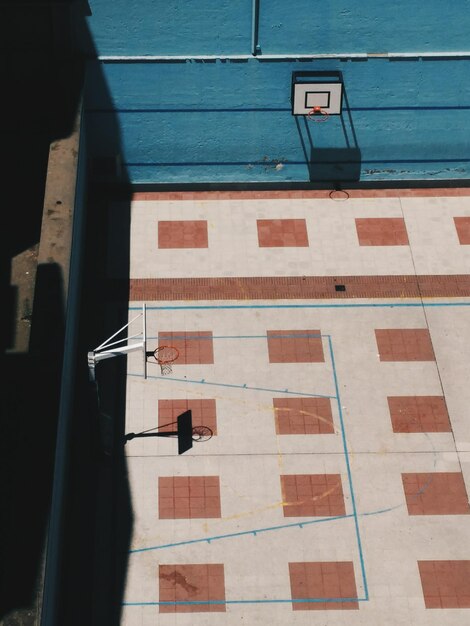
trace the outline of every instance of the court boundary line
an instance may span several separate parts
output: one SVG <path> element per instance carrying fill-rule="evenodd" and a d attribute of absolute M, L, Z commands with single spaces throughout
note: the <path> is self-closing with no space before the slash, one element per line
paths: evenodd
<path fill-rule="evenodd" d="M 357 545 L 364 597 L 348 598 L 337 598 L 277 599 L 206 601 L 180 601 L 170 602 L 166 601 L 144 602 L 123 602 L 122 606 L 152 606 L 169 605 L 173 606 L 201 604 L 205 605 L 218 604 L 249 604 L 307 602 L 356 602 L 369 600 L 368 586 L 354 490 L 345 430 L 344 420 L 339 392 L 339 386 L 331 334 L 311 334 L 307 333 L 301 337 L 320 337 L 327 340 L 333 379 L 336 395 L 328 397 L 337 401 L 343 449 L 352 508 L 352 513 L 344 516 L 336 516 L 331 518 L 301 522 L 264 529 L 247 531 L 225 535 L 203 538 L 159 546 L 130 550 L 129 554 L 140 553 L 153 550 L 176 547 L 196 543 L 210 542 L 216 540 L 251 534 L 255 535 L 259 532 L 266 532 L 270 530 L 279 530 L 287 527 L 309 525 L 315 522 L 333 521 L 340 519 L 354 518 L 354 525 Z M 220 383 L 221 386 L 227 386 L 236 388 L 279 393 L 297 393 L 284 390 L 253 388 L 244 385 L 231 385 Z M 219 383 L 207 383 L 204 378 L 200 381 L 190 381 L 186 379 L 177 379 L 161 376 L 147 377 L 188 383 L 217 384 Z M 256 335 L 250 336 L 244 335 L 242 336 L 224 336 L 231 339 L 267 338 L 269 335 Z M 285 338 L 292 337 L 299 338 L 297 334 L 281 336 Z M 166 307 L 146 307 L 154 310 Z M 217 304 L 212 307 L 203 307 L 218 309 Z M 261 308 L 255 305 L 246 308 Z M 128 376 L 142 376 L 134 374 L 128 374 Z M 204 339 L 200 337 L 194 337 L 199 340 Z M 178 308 L 184 309 L 187 307 L 183 306 Z"/>
<path fill-rule="evenodd" d="M 335 303 L 295 304 L 259 304 L 207 305 L 146 305 L 148 311 L 151 310 L 209 310 L 214 309 L 218 310 L 245 309 L 288 309 L 343 308 L 412 308 L 435 307 L 470 307 L 470 300 L 467 302 L 451 302 L 447 301 L 443 302 L 427 302 L 423 300 L 413 302 L 397 302 L 375 303 L 353 303 L 349 302 Z M 129 306 L 129 311 L 141 310 L 141 306 Z"/>

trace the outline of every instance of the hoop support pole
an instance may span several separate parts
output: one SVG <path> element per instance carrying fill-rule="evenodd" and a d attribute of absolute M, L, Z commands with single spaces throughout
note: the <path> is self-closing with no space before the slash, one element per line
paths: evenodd
<path fill-rule="evenodd" d="M 142 308 L 142 312 L 131 320 L 102 343 L 98 347 L 93 350 L 88 352 L 87 357 L 88 367 L 90 380 L 94 382 L 96 379 L 96 364 L 101 361 L 118 356 L 127 354 L 134 351 L 141 350 L 144 356 L 144 377 L 147 378 L 146 363 L 146 345 L 147 341 L 146 328 L 146 306 L 144 302 Z M 133 335 L 112 341 L 116 337 L 140 317 L 143 319 L 143 326 L 141 331 Z M 141 341 L 132 341 L 139 337 L 141 337 Z M 125 345 L 118 345 L 125 343 Z"/>

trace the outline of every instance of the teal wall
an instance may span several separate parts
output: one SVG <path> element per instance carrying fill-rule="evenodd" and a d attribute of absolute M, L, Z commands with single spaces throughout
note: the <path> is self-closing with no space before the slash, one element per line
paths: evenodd
<path fill-rule="evenodd" d="M 245 54 L 250 52 L 251 30 L 251 0 L 88 0 L 92 13 L 88 20 L 89 28 L 98 53 L 102 55 L 195 54 Z"/>
<path fill-rule="evenodd" d="M 454 51 L 468 48 L 470 0 L 455 0 L 447 3 L 437 0 L 322 0 L 259 0 L 259 42 L 262 52 L 282 54 L 303 53 L 411 51 Z M 88 17 L 88 24 L 98 53 L 102 55 L 211 54 L 250 54 L 253 0 L 88 0 L 92 15 Z"/>
<path fill-rule="evenodd" d="M 308 0 L 260 0 L 257 39 L 262 55 L 242 60 L 133 61 L 129 59 L 100 60 L 99 56 L 172 55 L 250 55 L 252 40 L 252 0 L 217 1 L 144 0 L 140 2 L 91 0 L 88 20 L 94 51 L 88 74 L 87 117 L 92 155 L 105 158 L 119 155 L 131 183 L 198 183 L 301 182 L 328 180 L 333 175 L 322 161 L 339 160 L 338 178 L 358 172 L 361 181 L 468 179 L 470 168 L 470 58 L 402 59 L 366 58 L 359 60 L 263 60 L 263 54 L 302 54 L 386 52 L 461 52 L 470 48 L 470 0 L 459 0 L 448 6 L 434 0 L 422 3 L 333 0 L 319 5 Z M 312 124 L 291 115 L 290 94 L 293 71 L 341 71 L 345 89 L 342 117 L 331 117 L 327 124 Z"/>

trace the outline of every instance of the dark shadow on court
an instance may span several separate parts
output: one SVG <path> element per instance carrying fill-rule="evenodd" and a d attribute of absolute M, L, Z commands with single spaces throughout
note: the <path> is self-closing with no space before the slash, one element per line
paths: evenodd
<path fill-rule="evenodd" d="M 121 612 L 133 520 L 124 447 L 127 363 L 126 356 L 120 356 L 96 364 L 96 383 L 86 382 L 94 427 L 100 471 L 96 481 L 94 544 L 95 556 L 91 573 L 92 609 L 90 625 L 116 626 L 120 624 Z M 120 187 L 101 180 L 99 174 L 89 185 L 83 301 L 80 314 L 81 326 L 82 366 L 86 365 L 87 351 L 95 348 L 128 322 L 129 280 L 130 197 L 127 191 L 119 192 Z M 76 588 L 69 585 L 70 604 L 76 596 Z M 126 189 L 125 173 L 121 173 L 120 184 Z M 78 620 L 69 623 L 78 625 L 85 622 Z M 115 198 L 119 198 L 119 204 L 112 204 Z M 93 178 L 93 162 L 89 174 Z M 67 619 L 75 619 L 70 614 Z"/>
<path fill-rule="evenodd" d="M 111 445 L 123 429 L 125 398 L 125 359 L 103 368 L 99 404 L 95 388 L 89 384 L 86 357 L 87 351 L 128 314 L 128 273 L 110 289 L 105 275 L 106 255 L 101 237 L 106 236 L 108 192 L 96 204 L 93 184 L 87 191 L 87 233 L 83 249 L 80 310 L 68 311 L 68 315 L 79 316 L 74 375 L 62 371 L 66 325 L 65 281 L 62 267 L 51 261 L 39 265 L 29 301 L 21 296 L 23 287 L 11 278 L 19 258 L 37 259 L 50 144 L 71 134 L 83 91 L 86 53 L 93 56 L 95 51 L 84 20 L 90 9 L 86 0 L 2 3 L 1 31 L 3 96 L 0 100 L 0 135 L 4 157 L 2 195 L 5 225 L 0 233 L 0 330 L 2 377 L 0 396 L 1 423 L 0 524 L 0 623 L 4 626 L 41 624 L 42 605 L 46 599 L 49 609 L 42 622 L 43 626 L 119 625 L 132 517 L 123 447 Z M 60 417 L 60 388 L 64 379 L 71 385 L 70 412 Z M 32 330 L 26 350 L 15 350 L 21 323 Z M 55 502 L 53 486 L 59 473 L 65 481 L 65 499 Z M 48 529 L 53 515 L 61 516 L 60 535 L 48 537 Z M 46 549 L 57 557 L 55 571 L 43 566 Z M 128 269 L 128 250 L 123 246 L 119 251 L 122 265 Z M 119 145 L 119 131 L 114 124 L 112 143 Z M 128 228 L 128 211 L 123 210 L 123 228 Z M 65 420 L 67 424 L 67 439 L 61 439 Z M 125 184 L 125 173 L 121 172 L 120 184 Z"/>
<path fill-rule="evenodd" d="M 2 54 L 1 74 L 2 94 L 0 101 L 0 138 L 2 146 L 2 203 L 4 224 L 0 232 L 0 356 L 2 375 L 0 398 L 1 425 L 0 520 L 0 619 L 4 625 L 37 623 L 41 603 L 43 558 L 51 492 L 64 324 L 63 277 L 58 267 L 53 264 L 42 267 L 37 274 L 33 307 L 34 281 L 27 277 L 34 274 L 40 234 L 49 149 L 51 142 L 69 134 L 72 129 L 81 89 L 81 66 L 72 50 L 67 24 L 68 6 L 64 3 L 25 3 L 17 1 L 2 3 L 0 26 Z M 26 337 L 26 348 L 21 335 Z M 28 297 L 20 295 L 26 290 Z"/>

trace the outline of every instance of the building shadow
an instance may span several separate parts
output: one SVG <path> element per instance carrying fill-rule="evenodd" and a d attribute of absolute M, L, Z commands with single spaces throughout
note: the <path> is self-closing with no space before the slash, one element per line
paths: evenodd
<path fill-rule="evenodd" d="M 100 471 L 90 477 L 90 486 L 95 488 L 94 507 L 95 517 L 93 545 L 91 550 L 94 554 L 90 588 L 92 594 L 89 621 L 85 622 L 86 612 L 78 619 L 66 623 L 114 626 L 120 625 L 121 611 L 133 520 L 124 444 L 126 397 L 127 362 L 124 356 L 100 362 L 96 367 L 96 382 L 85 381 L 94 431 L 95 450 Z M 102 178 L 102 171 L 92 173 L 97 164 L 92 162 L 90 166 L 87 231 L 84 265 L 84 290 L 80 312 L 81 328 L 80 351 L 81 367 L 87 364 L 87 353 L 128 323 L 129 283 L 130 196 L 125 175 L 121 174 L 118 186 Z M 69 599 L 68 608 L 73 606 L 78 580 L 73 584 L 74 573 L 70 571 Z M 74 615 L 66 613 L 68 621 L 76 619 Z M 81 499 L 77 498 L 77 506 L 81 506 Z"/>
<path fill-rule="evenodd" d="M 28 355 L 13 355 L 2 358 L 8 369 L 5 383 L 5 394 L 8 404 L 2 412 L 3 435 L 1 439 L 2 449 L 2 509 L 5 516 L 1 534 L 2 550 L 2 616 L 12 609 L 36 606 L 41 597 L 40 568 L 42 562 L 50 496 L 53 477 L 59 395 L 62 367 L 64 324 L 63 280 L 61 270 L 55 263 L 39 266 L 36 279 L 36 293 L 29 351 Z"/>
<path fill-rule="evenodd" d="M 13 260 L 24 254 L 35 257 L 40 241 L 50 144 L 71 136 L 84 92 L 87 57 L 95 55 L 85 20 L 90 9 L 86 1 L 24 2 L 2 2 L 2 84 L 4 96 L 0 100 L 0 134 L 6 159 L 3 167 L 2 203 L 8 227 L 1 229 L 0 248 L 1 348 L 2 382 L 0 394 L 2 471 L 0 475 L 0 625 L 39 624 L 46 626 L 119 625 L 132 517 L 123 445 L 113 445 L 124 431 L 125 385 L 125 360 L 103 369 L 99 395 L 88 379 L 86 352 L 113 327 L 117 319 L 127 316 L 128 297 L 127 276 L 110 290 L 106 288 L 106 253 L 99 238 L 106 235 L 108 195 L 96 184 L 83 152 L 82 165 L 85 169 L 82 207 L 86 218 L 84 236 L 73 252 L 75 270 L 71 285 L 63 267 L 51 259 L 38 265 L 30 307 L 21 312 L 21 321 L 30 326 L 29 345 L 17 351 L 19 287 L 12 282 Z M 120 248 L 121 265 L 128 267 L 128 250 Z M 119 143 L 118 125 L 114 125 L 114 142 Z M 125 184 L 125 172 L 121 172 L 120 184 Z M 125 229 L 126 209 L 121 212 Z"/>

